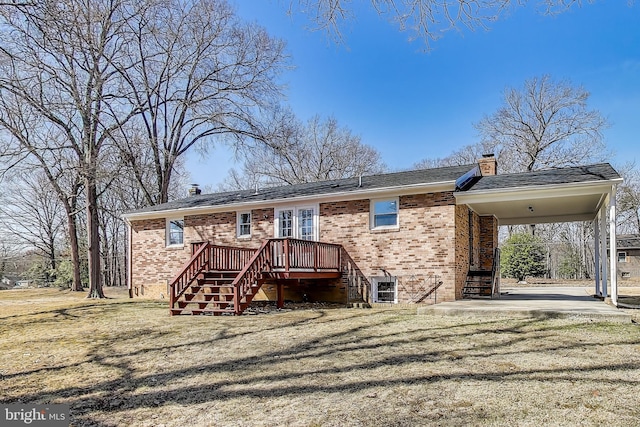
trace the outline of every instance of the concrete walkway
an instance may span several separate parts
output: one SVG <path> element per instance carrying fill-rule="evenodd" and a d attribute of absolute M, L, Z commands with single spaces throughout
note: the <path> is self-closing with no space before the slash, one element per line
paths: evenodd
<path fill-rule="evenodd" d="M 453 315 L 477 315 L 520 316 L 550 318 L 581 318 L 594 320 L 626 323 L 631 322 L 631 315 L 610 305 L 599 299 L 592 296 L 594 291 L 592 287 L 588 288 L 580 287 L 532 287 L 528 288 L 503 288 L 500 299 L 466 299 L 453 302 L 447 302 L 418 308 L 418 314 Z"/>

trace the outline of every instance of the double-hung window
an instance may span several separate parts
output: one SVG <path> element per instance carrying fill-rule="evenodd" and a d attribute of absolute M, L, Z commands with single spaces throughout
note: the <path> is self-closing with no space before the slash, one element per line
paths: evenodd
<path fill-rule="evenodd" d="M 618 252 L 618 261 L 619 263 L 623 263 L 627 262 L 627 253 L 625 252 Z"/>
<path fill-rule="evenodd" d="M 166 226 L 166 246 L 182 246 L 184 243 L 184 218 L 178 219 L 167 219 Z"/>
<path fill-rule="evenodd" d="M 251 237 L 251 211 L 245 212 L 237 212 L 237 237 Z"/>
<path fill-rule="evenodd" d="M 370 207 L 370 229 L 397 229 L 399 226 L 399 202 L 397 196 L 396 198 L 373 200 L 371 200 Z"/>

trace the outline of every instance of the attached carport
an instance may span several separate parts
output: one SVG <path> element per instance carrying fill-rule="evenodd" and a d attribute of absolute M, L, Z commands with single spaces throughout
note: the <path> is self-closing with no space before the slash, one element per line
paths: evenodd
<path fill-rule="evenodd" d="M 620 175 L 608 163 L 514 174 L 503 174 L 483 176 L 467 189 L 455 192 L 456 204 L 466 205 L 480 216 L 494 216 L 500 226 L 509 225 L 593 221 L 594 225 L 595 281 L 595 294 L 602 297 L 610 296 L 613 304 L 618 305 L 616 241 L 616 188 L 622 181 Z M 607 264 L 607 228 L 610 237 L 610 256 Z"/>

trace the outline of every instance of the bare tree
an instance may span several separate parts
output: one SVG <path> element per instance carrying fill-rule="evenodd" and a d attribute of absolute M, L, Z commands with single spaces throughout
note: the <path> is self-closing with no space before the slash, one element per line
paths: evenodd
<path fill-rule="evenodd" d="M 601 132 L 608 126 L 607 120 L 596 110 L 588 109 L 587 102 L 590 94 L 584 88 L 575 86 L 567 81 L 554 81 L 547 75 L 526 80 L 522 89 L 509 88 L 505 90 L 503 105 L 493 114 L 485 117 L 475 125 L 480 134 L 483 151 L 495 153 L 500 163 L 501 170 L 508 172 L 520 172 L 582 164 L 605 160 L 608 156 Z"/>
<path fill-rule="evenodd" d="M 66 217 L 66 227 L 68 239 L 68 246 L 74 268 L 73 272 L 72 291 L 83 291 L 80 270 L 80 255 L 78 217 L 80 209 L 78 203 L 82 186 L 79 173 L 70 151 L 64 149 L 65 136 L 60 134 L 60 130 L 48 127 L 45 120 L 28 105 L 12 94 L 0 91 L 0 126 L 9 134 L 0 145 L 2 149 L 0 156 L 4 161 L 3 174 L 10 173 L 27 181 L 30 175 L 39 175 L 46 178 L 48 186 L 63 207 Z"/>
<path fill-rule="evenodd" d="M 501 17 L 512 8 L 525 5 L 527 1 L 495 0 L 460 0 L 456 1 L 436 0 L 370 0 L 371 6 L 379 15 L 387 17 L 398 25 L 401 31 L 409 30 L 413 38 L 422 39 L 428 48 L 430 42 L 439 38 L 445 31 L 462 27 L 471 29 L 486 28 Z M 307 15 L 313 24 L 314 29 L 324 30 L 336 39 L 341 40 L 341 29 L 346 21 L 355 18 L 354 5 L 358 3 L 347 0 L 289 0 L 289 13 L 302 13 Z M 549 15 L 559 14 L 574 5 L 581 5 L 581 0 L 544 0 L 542 13 Z"/>
<path fill-rule="evenodd" d="M 381 172 L 385 170 L 379 154 L 374 148 L 361 143 L 360 137 L 353 134 L 348 128 L 340 126 L 335 118 L 322 119 L 318 116 L 314 116 L 305 124 L 296 119 L 292 112 L 287 110 L 279 113 L 272 123 L 272 127 L 265 142 L 246 147 L 238 153 L 244 162 L 242 172 L 233 170 L 220 189 L 252 188 L 257 185 L 266 186 L 301 183 L 337 179 Z"/>
<path fill-rule="evenodd" d="M 618 169 L 624 180 L 618 189 L 617 196 L 618 216 L 617 214 L 618 229 L 620 234 L 640 234 L 640 172 L 634 162 L 620 166 Z"/>
<path fill-rule="evenodd" d="M 75 167 L 82 178 L 85 195 L 88 253 L 90 297 L 104 297 L 100 276 L 100 254 L 98 204 L 99 163 L 101 152 L 112 139 L 112 133 L 137 112 L 137 106 L 132 107 L 123 102 L 122 89 L 113 66 L 124 53 L 123 27 L 135 9 L 124 0 L 108 2 L 66 0 L 62 2 L 43 1 L 27 7 L 0 7 L 2 25 L 0 35 L 0 90 L 5 98 L 13 97 L 17 103 L 28 105 L 32 113 L 45 123 L 45 129 L 51 129 L 57 138 L 48 141 L 44 138 L 39 139 L 47 145 L 36 147 L 24 147 L 29 155 L 35 155 L 41 163 L 48 161 L 46 153 L 71 153 L 75 161 Z M 16 140 L 30 141 L 29 133 Z"/>
<path fill-rule="evenodd" d="M 240 141 L 246 138 L 261 138 L 257 131 L 262 111 L 270 106 L 281 94 L 276 78 L 285 65 L 284 42 L 269 37 L 264 29 L 254 24 L 242 24 L 225 0 L 198 0 L 191 2 L 175 0 L 158 0 L 145 3 L 145 12 L 130 19 L 127 26 L 134 44 L 129 51 L 130 56 L 119 63 L 119 71 L 127 84 L 132 103 L 140 106 L 140 112 L 135 121 L 125 128 L 118 139 L 123 158 L 131 168 L 143 190 L 148 205 L 162 203 L 168 200 L 172 174 L 177 160 L 195 145 L 206 150 L 208 145 L 223 140 Z M 149 155 L 139 157 L 140 143 Z M 153 176 L 153 186 L 144 185 Z"/>
<path fill-rule="evenodd" d="M 413 168 L 432 168 L 450 166 L 457 166 L 461 165 L 474 164 L 481 158 L 483 154 L 492 153 L 491 148 L 484 147 L 483 144 L 478 143 L 465 146 L 455 151 L 446 157 L 433 159 L 427 158 L 415 163 Z"/>
<path fill-rule="evenodd" d="M 47 270 L 52 272 L 56 270 L 58 254 L 64 245 L 65 223 L 65 213 L 60 201 L 52 189 L 48 180 L 41 171 L 29 174 L 24 174 L 21 180 L 10 187 L 0 207 L 0 212 L 6 216 L 5 226 L 8 232 L 14 235 L 17 240 L 37 249 L 42 253 L 47 261 Z M 48 276 L 56 273 L 47 273 Z"/>

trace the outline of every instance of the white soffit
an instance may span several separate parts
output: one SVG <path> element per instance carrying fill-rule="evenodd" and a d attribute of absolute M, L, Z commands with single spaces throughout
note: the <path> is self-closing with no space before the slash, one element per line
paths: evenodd
<path fill-rule="evenodd" d="M 593 220 L 611 192 L 614 182 L 608 181 L 599 181 L 584 183 L 558 184 L 532 187 L 523 187 L 493 190 L 462 192 L 455 193 L 456 203 L 468 205 L 473 211 L 483 216 L 496 216 L 500 225 L 507 225 L 586 221 Z"/>

